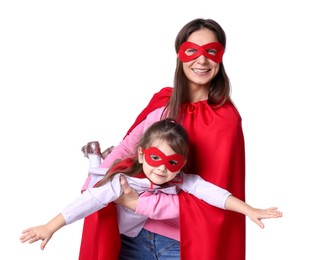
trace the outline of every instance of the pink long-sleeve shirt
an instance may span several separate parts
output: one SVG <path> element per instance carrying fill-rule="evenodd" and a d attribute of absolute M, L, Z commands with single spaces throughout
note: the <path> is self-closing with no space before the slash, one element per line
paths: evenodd
<path fill-rule="evenodd" d="M 148 128 L 154 123 L 160 120 L 165 107 L 162 107 L 155 110 L 148 115 L 146 119 L 136 126 L 129 135 L 124 138 L 105 159 L 102 163 L 100 167 L 103 167 L 108 168 L 113 164 L 115 160 L 127 157 L 136 153 L 137 144 L 143 134 L 146 130 Z"/>
<path fill-rule="evenodd" d="M 154 196 L 147 192 L 141 194 L 138 201 L 137 208 L 135 212 L 141 215 L 147 216 L 148 218 L 144 225 L 144 228 L 152 232 L 175 239 L 179 241 L 180 239 L 179 216 L 179 201 L 177 195 L 168 195 L 163 193 L 159 193 Z M 135 154 L 138 141 L 139 141 L 142 135 L 146 130 L 149 127 L 154 123 L 160 120 L 165 107 L 162 107 L 155 110 L 148 115 L 146 119 L 136 126 L 129 135 L 124 138 L 104 160 L 100 166 L 103 168 L 108 168 L 118 159 L 122 159 Z M 84 190 L 89 187 L 93 187 L 96 182 L 99 181 L 102 176 L 98 174 L 91 174 L 85 184 Z M 202 191 L 207 195 L 213 198 L 217 197 L 222 199 L 222 196 L 208 189 Z M 202 185 L 197 188 L 202 190 Z M 225 200 L 228 196 L 227 192 Z"/>

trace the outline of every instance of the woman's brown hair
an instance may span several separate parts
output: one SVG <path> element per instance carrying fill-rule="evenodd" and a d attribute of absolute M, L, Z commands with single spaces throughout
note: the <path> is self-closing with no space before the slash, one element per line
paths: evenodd
<path fill-rule="evenodd" d="M 172 95 L 167 109 L 168 111 L 167 116 L 174 119 L 179 120 L 180 116 L 180 108 L 183 103 L 188 101 L 188 80 L 183 70 L 183 64 L 177 57 L 177 61 L 174 78 L 174 83 Z M 225 49 L 226 45 L 226 37 L 225 33 L 223 29 L 216 21 L 209 19 L 202 19 L 198 18 L 186 24 L 179 32 L 176 38 L 175 43 L 175 49 L 177 54 L 181 45 L 181 44 L 185 42 L 192 33 L 199 30 L 204 28 L 208 29 L 212 31 L 216 34 L 218 41 L 222 44 Z M 215 76 L 209 84 L 208 104 L 213 105 L 223 105 L 226 101 L 230 100 L 230 82 L 224 67 L 223 62 L 220 63 L 220 68 L 217 75 Z"/>

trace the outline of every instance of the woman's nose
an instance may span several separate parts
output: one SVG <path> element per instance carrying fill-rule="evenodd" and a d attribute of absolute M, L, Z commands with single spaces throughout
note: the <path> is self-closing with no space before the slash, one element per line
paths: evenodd
<path fill-rule="evenodd" d="M 197 62 L 202 64 L 206 62 L 207 62 L 207 58 L 203 55 L 199 55 L 201 56 L 197 57 Z"/>

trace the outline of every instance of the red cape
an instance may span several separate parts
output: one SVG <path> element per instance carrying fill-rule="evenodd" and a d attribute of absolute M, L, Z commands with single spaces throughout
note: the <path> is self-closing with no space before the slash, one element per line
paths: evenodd
<path fill-rule="evenodd" d="M 208 118 L 208 114 L 201 120 L 212 123 L 211 133 L 197 119 L 189 116 L 185 117 L 183 124 L 190 135 L 192 146 L 193 164 L 188 165 L 188 172 L 200 173 L 203 178 L 229 190 L 236 197 L 245 200 L 245 161 L 244 142 L 241 124 L 241 118 L 232 103 L 228 103 L 222 108 L 216 108 Z M 181 240 L 181 260 L 245 260 L 245 217 L 241 214 L 225 211 L 211 206 L 184 192 L 179 192 L 180 210 Z M 86 218 L 84 222 L 79 260 L 117 260 L 119 255 L 120 243 L 116 213 L 114 205 L 110 205 Z M 163 89 L 154 95 L 148 105 L 139 115 L 126 135 L 137 125 L 146 118 L 147 114 L 156 109 L 166 105 L 173 89 L 169 87 Z"/>

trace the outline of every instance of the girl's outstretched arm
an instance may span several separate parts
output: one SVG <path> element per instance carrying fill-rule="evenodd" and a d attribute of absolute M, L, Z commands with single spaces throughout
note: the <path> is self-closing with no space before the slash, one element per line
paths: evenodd
<path fill-rule="evenodd" d="M 278 211 L 276 207 L 272 207 L 265 209 L 254 208 L 241 200 L 231 195 L 227 198 L 227 199 L 225 203 L 225 209 L 237 212 L 243 214 L 247 216 L 255 223 L 260 227 L 264 229 L 264 225 L 261 221 L 261 219 L 276 218 L 282 217 L 282 212 Z"/>
<path fill-rule="evenodd" d="M 22 236 L 20 237 L 20 241 L 23 243 L 28 241 L 31 244 L 39 240 L 42 240 L 40 247 L 43 250 L 55 232 L 61 228 L 66 224 L 65 220 L 61 213 L 57 215 L 57 216 L 47 223 L 48 224 L 32 227 L 27 229 L 22 232 Z"/>

